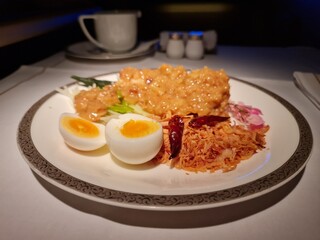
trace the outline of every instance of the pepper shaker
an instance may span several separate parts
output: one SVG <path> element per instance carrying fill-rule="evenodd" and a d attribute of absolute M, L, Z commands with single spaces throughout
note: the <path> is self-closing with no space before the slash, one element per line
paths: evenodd
<path fill-rule="evenodd" d="M 217 37 L 218 39 L 217 32 L 214 30 L 209 30 L 211 31 L 206 31 L 203 33 L 203 37 L 204 47 L 206 52 L 215 52 L 217 43 Z"/>
<path fill-rule="evenodd" d="M 183 39 L 182 38 L 182 34 L 178 33 L 172 33 L 169 38 L 166 50 L 166 53 L 169 58 L 176 58 L 174 59 L 182 58 L 184 55 L 185 48 Z"/>
<path fill-rule="evenodd" d="M 186 47 L 186 57 L 190 59 L 197 60 L 203 58 L 204 52 L 203 36 L 202 32 L 194 32 L 194 31 L 189 33 L 189 36 Z"/>

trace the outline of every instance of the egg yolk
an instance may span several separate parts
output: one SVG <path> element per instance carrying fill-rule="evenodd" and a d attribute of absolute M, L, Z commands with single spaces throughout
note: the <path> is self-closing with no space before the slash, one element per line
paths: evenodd
<path fill-rule="evenodd" d="M 120 131 L 122 134 L 123 135 L 130 138 L 134 138 L 143 137 L 148 135 L 152 133 L 157 131 L 160 127 L 157 123 L 151 121 L 143 120 L 130 120 L 124 124 L 120 130 Z"/>
<path fill-rule="evenodd" d="M 80 137 L 91 138 L 97 137 L 99 134 L 99 130 L 97 126 L 86 120 L 78 118 L 68 117 L 64 117 L 62 120 L 62 124 L 64 128 L 73 134 Z"/>

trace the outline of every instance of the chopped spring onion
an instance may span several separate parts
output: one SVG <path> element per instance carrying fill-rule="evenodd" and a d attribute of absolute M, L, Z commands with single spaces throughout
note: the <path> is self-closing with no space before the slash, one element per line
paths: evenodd
<path fill-rule="evenodd" d="M 94 78 L 79 77 L 79 76 L 72 75 L 71 78 L 72 78 L 83 84 L 83 85 L 89 87 L 87 86 L 92 86 L 94 85 L 100 88 L 102 88 L 107 85 L 112 85 L 113 83 L 112 81 L 102 80 L 98 80 Z"/>

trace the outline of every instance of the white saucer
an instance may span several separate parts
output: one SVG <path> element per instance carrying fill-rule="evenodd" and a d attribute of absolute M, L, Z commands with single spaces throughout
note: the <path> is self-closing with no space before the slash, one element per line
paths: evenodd
<path fill-rule="evenodd" d="M 99 60 L 119 60 L 140 57 L 145 56 L 151 54 L 155 52 L 158 44 L 158 40 L 154 40 L 146 42 L 141 42 L 137 47 L 130 51 L 123 53 L 113 53 L 102 50 L 97 47 L 88 41 L 76 43 L 67 47 L 66 51 L 66 56 L 82 59 Z"/>

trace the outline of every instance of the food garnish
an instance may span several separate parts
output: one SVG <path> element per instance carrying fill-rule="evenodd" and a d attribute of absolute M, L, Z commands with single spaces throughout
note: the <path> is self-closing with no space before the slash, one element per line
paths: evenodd
<path fill-rule="evenodd" d="M 253 130 L 258 129 L 264 127 L 264 123 L 265 123 L 262 117 L 261 118 L 262 113 L 260 109 L 247 105 L 241 102 L 237 103 L 231 102 L 229 104 L 229 111 L 232 116 L 242 124 L 244 124 L 248 129 Z"/>
<path fill-rule="evenodd" d="M 182 140 L 184 125 L 183 119 L 180 116 L 176 115 L 170 119 L 168 123 L 169 133 L 170 148 L 171 152 L 169 159 L 173 159 L 174 158 L 178 155 L 181 148 Z"/>
<path fill-rule="evenodd" d="M 129 105 L 127 101 L 125 101 L 123 96 L 121 92 L 122 91 L 117 91 L 117 96 L 119 100 L 119 103 L 117 103 L 109 107 L 108 106 L 108 110 L 110 110 L 114 112 L 123 114 L 126 113 L 133 113 L 134 111 L 134 109 Z"/>
<path fill-rule="evenodd" d="M 115 82 L 104 80 L 98 80 L 94 78 L 90 77 L 81 77 L 74 75 L 73 75 L 70 77 L 76 80 L 82 84 L 87 87 L 96 85 L 95 86 L 101 89 L 105 86 L 110 85 L 111 85 Z"/>
<path fill-rule="evenodd" d="M 219 122 L 225 121 L 229 119 L 229 117 L 218 116 L 212 115 L 206 115 L 204 116 L 197 116 L 192 119 L 189 123 L 189 126 L 194 128 L 198 128 L 203 126 L 204 125 L 210 126 L 214 126 Z"/>

